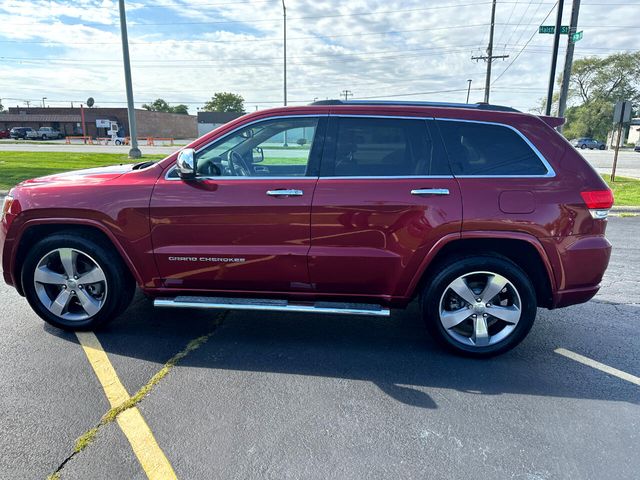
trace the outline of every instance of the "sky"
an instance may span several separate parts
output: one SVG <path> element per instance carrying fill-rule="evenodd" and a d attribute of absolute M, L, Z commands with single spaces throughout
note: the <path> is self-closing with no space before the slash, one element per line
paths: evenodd
<path fill-rule="evenodd" d="M 310 103 L 315 99 L 338 98 L 345 89 L 353 93 L 349 98 L 465 102 L 468 82 L 471 78 L 470 103 L 483 100 L 486 64 L 470 57 L 485 54 L 489 35 L 491 0 L 401 1 L 397 0 L 351 1 L 287 0 L 287 62 L 288 104 L 295 105 Z M 283 13 L 281 0 L 169 0 L 147 1 L 126 1 L 134 96 L 137 107 L 161 97 L 171 104 L 186 103 L 192 115 L 216 92 L 227 91 L 243 95 L 247 111 L 283 105 Z M 102 107 L 126 105 L 118 6 L 117 0 L 49 1 L 45 0 L 0 0 L 0 101 L 5 107 L 43 104 L 62 107 L 85 102 L 90 95 Z M 494 55 L 510 55 L 506 60 L 494 60 L 490 103 L 508 105 L 526 111 L 536 107 L 546 94 L 554 35 L 537 34 L 539 24 L 554 25 L 556 0 L 506 0 L 497 2 Z M 578 30 L 584 31 L 584 38 L 576 44 L 575 59 L 640 49 L 640 0 L 582 0 Z M 569 25 L 572 0 L 565 0 L 563 24 Z M 558 71 L 562 70 L 567 37 L 562 35 Z"/>

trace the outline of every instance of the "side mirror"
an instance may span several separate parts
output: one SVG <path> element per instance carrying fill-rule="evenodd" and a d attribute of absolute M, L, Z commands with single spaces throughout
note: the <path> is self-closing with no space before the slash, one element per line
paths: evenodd
<path fill-rule="evenodd" d="M 195 151 L 190 148 L 185 148 L 179 152 L 176 164 L 179 177 L 184 180 L 190 180 L 195 179 L 196 175 L 196 162 Z"/>
<path fill-rule="evenodd" d="M 264 161 L 264 152 L 262 148 L 260 147 L 256 147 L 253 151 L 253 163 L 260 163 Z"/>

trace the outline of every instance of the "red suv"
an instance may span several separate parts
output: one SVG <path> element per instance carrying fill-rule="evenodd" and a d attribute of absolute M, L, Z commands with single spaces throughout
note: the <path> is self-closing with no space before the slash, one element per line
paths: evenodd
<path fill-rule="evenodd" d="M 506 351 L 520 342 L 532 327 L 537 307 L 556 308 L 588 301 L 596 293 L 610 257 L 611 246 L 605 237 L 606 218 L 614 198 L 602 179 L 554 129 L 562 120 L 521 113 L 510 108 L 486 105 L 326 101 L 306 106 L 255 112 L 224 125 L 162 161 L 70 172 L 22 182 L 5 199 L 0 232 L 5 280 L 23 294 L 37 314 L 55 326 L 68 329 L 93 329 L 120 314 L 128 306 L 137 284 L 159 307 L 283 311 L 388 316 L 391 308 L 403 308 L 417 298 L 428 330 L 442 343 L 460 353 L 483 357 Z"/>

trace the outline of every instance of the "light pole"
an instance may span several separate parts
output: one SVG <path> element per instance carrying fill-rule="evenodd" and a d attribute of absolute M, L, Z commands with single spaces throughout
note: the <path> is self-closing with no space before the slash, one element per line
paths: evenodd
<path fill-rule="evenodd" d="M 285 2 L 286 1 L 282 0 L 283 16 L 283 76 L 283 80 L 284 106 L 287 106 L 287 38 L 286 15 L 286 7 Z M 287 138 L 287 132 L 285 129 L 284 134 L 284 147 L 288 147 Z"/>
<path fill-rule="evenodd" d="M 48 98 L 46 97 L 42 97 L 42 107 L 45 108 L 45 100 Z"/>
<path fill-rule="evenodd" d="M 119 0 L 119 6 L 121 33 L 126 90 L 128 110 L 129 131 L 131 142 L 131 148 L 129 152 L 129 158 L 136 159 L 142 156 L 140 149 L 138 147 L 136 121 L 133 97 L 131 73 L 129 53 L 128 42 L 125 7 L 124 0 Z"/>
<path fill-rule="evenodd" d="M 471 87 L 472 79 L 468 79 L 468 89 L 467 94 L 466 101 L 467 105 L 469 103 L 470 91 Z"/>

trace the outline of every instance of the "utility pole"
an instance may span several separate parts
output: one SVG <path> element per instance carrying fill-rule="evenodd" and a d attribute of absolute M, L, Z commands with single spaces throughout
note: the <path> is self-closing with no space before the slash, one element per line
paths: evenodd
<path fill-rule="evenodd" d="M 28 100 L 25 101 L 25 102 L 27 106 L 27 109 L 31 108 L 30 107 L 30 103 L 32 103 Z"/>
<path fill-rule="evenodd" d="M 46 97 L 42 97 L 42 107 L 45 108 L 45 100 L 48 98 Z"/>
<path fill-rule="evenodd" d="M 137 143 L 137 131 L 134 104 L 130 63 L 125 7 L 124 0 L 119 0 L 119 8 L 122 44 L 124 69 L 125 73 L 125 78 L 128 112 L 128 117 L 131 149 L 129 151 L 129 158 L 136 159 L 140 158 L 142 155 Z"/>
<path fill-rule="evenodd" d="M 556 21 L 554 35 L 554 42 L 553 47 L 551 68 L 547 96 L 545 114 L 547 116 L 551 114 L 551 110 L 553 99 L 553 94 L 557 62 L 557 58 L 562 22 L 562 17 L 564 4 L 564 0 L 558 0 Z"/>
<path fill-rule="evenodd" d="M 466 101 L 467 105 L 469 103 L 470 91 L 471 87 L 472 79 L 468 79 L 468 89 L 467 94 Z"/>
<path fill-rule="evenodd" d="M 349 90 L 343 90 L 341 93 L 344 95 L 345 99 L 345 101 L 348 101 L 348 97 L 349 95 L 353 96 L 353 93 Z"/>
<path fill-rule="evenodd" d="M 493 56 L 493 44 L 495 20 L 496 0 L 493 0 L 492 5 L 491 19 L 489 41 L 486 56 L 472 56 L 471 60 L 483 60 L 487 62 L 487 70 L 485 83 L 484 102 L 489 104 L 492 63 L 493 59 L 504 59 L 509 57 L 509 55 L 503 55 Z"/>
<path fill-rule="evenodd" d="M 558 110 L 558 116 L 563 117 L 565 113 L 569 87 L 575 43 L 572 39 L 577 30 L 580 5 L 580 0 L 573 0 L 569 34 L 565 60 Z M 562 125 L 558 127 L 558 131 L 562 132 L 564 126 Z"/>

